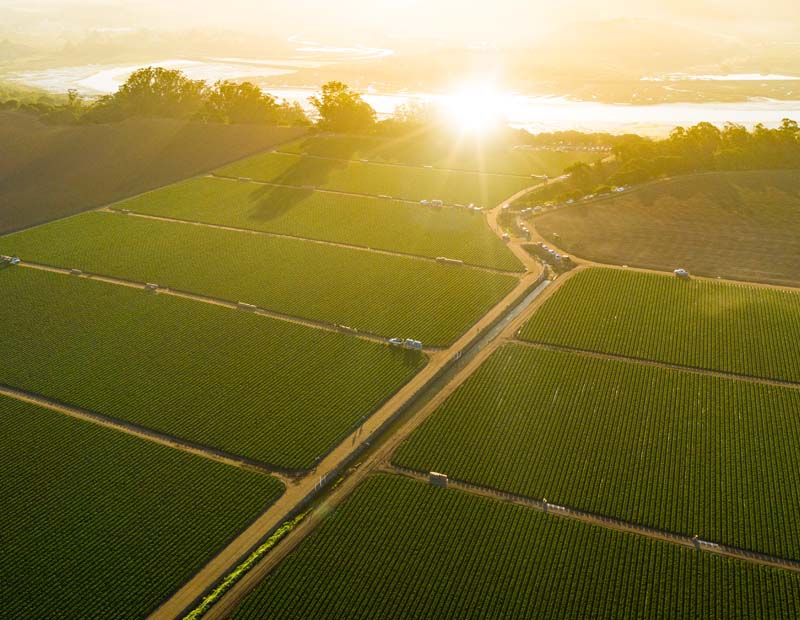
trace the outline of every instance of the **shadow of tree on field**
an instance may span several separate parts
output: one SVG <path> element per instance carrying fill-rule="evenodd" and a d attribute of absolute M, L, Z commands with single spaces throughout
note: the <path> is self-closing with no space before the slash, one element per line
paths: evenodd
<path fill-rule="evenodd" d="M 252 218 L 257 221 L 269 221 L 283 216 L 314 193 L 315 188 L 324 188 L 333 171 L 346 169 L 350 162 L 324 158 L 299 156 L 295 164 L 270 182 L 293 187 L 276 187 L 265 185 L 252 194 L 252 199 L 256 206 L 252 213 Z M 353 159 L 357 146 L 353 144 L 345 150 L 340 150 L 342 159 Z"/>
<path fill-rule="evenodd" d="M 314 189 L 262 186 L 250 196 L 254 206 L 250 214 L 251 219 L 260 222 L 267 222 L 281 218 L 302 202 L 314 194 Z"/>

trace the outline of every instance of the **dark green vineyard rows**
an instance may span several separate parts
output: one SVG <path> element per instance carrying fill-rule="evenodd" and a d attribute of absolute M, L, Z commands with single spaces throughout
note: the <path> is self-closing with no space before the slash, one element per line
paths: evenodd
<path fill-rule="evenodd" d="M 520 332 L 520 337 L 527 340 L 748 375 L 800 382 L 800 292 L 788 291 L 710 281 L 692 280 L 686 281 L 665 275 L 605 269 L 590 269 L 575 275 L 537 311 Z"/>
<path fill-rule="evenodd" d="M 522 265 L 500 238 L 490 230 L 483 215 L 466 209 L 433 208 L 366 197 L 353 196 L 283 187 L 267 187 L 260 185 L 207 177 L 194 179 L 134 198 L 115 207 L 140 213 L 283 234 L 435 258 L 442 256 L 484 266 L 511 271 L 522 271 Z"/>
<path fill-rule="evenodd" d="M 0 533 L 0 617 L 9 619 L 64 620 L 141 620 L 283 492 L 281 483 L 270 477 L 227 466 L 0 396 Z"/>
<path fill-rule="evenodd" d="M 512 343 L 499 350 L 398 449 L 394 462 L 425 472 L 433 470 L 448 473 L 451 477 L 657 528 L 791 559 L 800 559 L 800 430 L 800 390 L 758 384 L 613 360 L 601 360 L 570 353 L 540 350 Z"/>
<path fill-rule="evenodd" d="M 436 619 L 443 618 L 582 618 L 602 617 L 677 618 L 792 617 L 800 604 L 800 575 L 756 566 L 561 518 L 397 477 L 379 476 L 369 480 L 262 583 L 235 615 L 235 620 L 334 618 Z"/>
<path fill-rule="evenodd" d="M 241 301 L 278 312 L 346 326 L 386 336 L 415 338 L 430 346 L 448 345 L 514 288 L 518 280 L 513 276 L 395 256 L 383 255 L 284 238 L 276 238 L 108 213 L 95 212 L 0 238 L 0 252 L 19 256 L 27 260 L 160 285 L 237 302 Z"/>
<path fill-rule="evenodd" d="M 465 204 L 474 203 L 482 207 L 493 207 L 517 192 L 533 184 L 532 179 L 521 177 L 483 175 L 475 172 L 458 172 L 420 168 L 411 168 L 387 165 L 304 157 L 286 153 L 266 153 L 226 166 L 217 172 L 222 175 L 249 178 L 274 183 L 301 186 L 313 186 L 342 191 L 375 195 L 384 195 L 411 200 L 440 199 L 449 204 Z"/>
<path fill-rule="evenodd" d="M 244 312 L 126 287 L 23 268 L 0 269 L 0 283 L 4 296 L 0 309 L 0 382 L 200 443 L 290 469 L 311 467 L 316 457 L 331 449 L 345 434 L 415 374 L 425 362 L 421 354 Z"/>

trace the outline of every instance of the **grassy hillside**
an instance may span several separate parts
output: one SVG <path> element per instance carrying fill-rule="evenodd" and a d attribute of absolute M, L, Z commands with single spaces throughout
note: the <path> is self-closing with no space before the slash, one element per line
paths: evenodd
<path fill-rule="evenodd" d="M 255 153 L 298 136 L 302 132 L 295 128 L 278 128 L 195 123 L 163 119 L 131 120 L 111 125 L 52 126 L 43 124 L 28 114 L 0 111 L 0 233 L 19 229 L 94 207 L 191 176 Z"/>
<path fill-rule="evenodd" d="M 555 232 L 560 236 L 556 244 L 571 254 L 603 262 L 669 270 L 679 267 L 704 275 L 800 286 L 800 172 L 794 170 L 718 173 L 674 178 L 644 186 L 614 198 L 575 207 L 561 209 L 536 218 L 536 229 L 553 242 Z"/>
<path fill-rule="evenodd" d="M 4 504 L 0 517 L 2 536 L 2 560 L 0 564 L 1 617 L 46 620 L 69 620 L 142 619 L 205 563 L 218 550 L 280 495 L 284 486 L 274 478 L 231 467 L 4 397 L 0 397 L 0 489 Z"/>
<path fill-rule="evenodd" d="M 528 509 L 396 477 L 378 476 L 367 481 L 355 495 L 333 513 L 298 549 L 273 571 L 233 617 L 237 620 L 292 619 L 437 619 L 620 618 L 791 617 L 800 603 L 800 576 L 703 553 L 691 549 L 563 519 Z"/>

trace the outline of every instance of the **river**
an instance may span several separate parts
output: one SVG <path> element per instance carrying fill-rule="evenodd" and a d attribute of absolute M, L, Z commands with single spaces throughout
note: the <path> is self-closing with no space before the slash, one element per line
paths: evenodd
<path fill-rule="evenodd" d="M 505 117 L 510 125 L 538 132 L 563 130 L 604 131 L 615 133 L 632 132 L 653 135 L 663 135 L 678 124 L 684 126 L 706 121 L 719 125 L 731 122 L 751 127 L 758 123 L 771 127 L 777 126 L 786 116 L 800 121 L 800 101 L 781 101 L 769 99 L 755 99 L 734 103 L 670 103 L 647 105 L 613 104 L 590 101 L 576 101 L 563 97 L 541 96 L 513 93 L 495 97 L 497 112 Z M 257 82 L 259 78 L 287 75 L 300 68 L 314 68 L 335 64 L 344 56 L 363 58 L 384 56 L 391 51 L 367 47 L 335 48 L 307 45 L 303 50 L 312 53 L 299 59 L 252 59 L 236 58 L 168 59 L 143 64 L 180 69 L 193 79 L 249 79 Z M 54 92 L 63 92 L 72 87 L 89 96 L 113 92 L 140 65 L 128 64 L 123 66 L 89 65 L 23 72 L 13 75 L 14 80 Z M 393 93 L 375 92 L 369 90 L 362 95 L 382 117 L 390 115 L 397 106 L 412 100 L 437 102 L 447 106 L 452 96 L 446 94 L 397 92 Z M 278 97 L 308 106 L 307 98 L 315 91 L 311 89 L 267 87 L 268 91 Z"/>

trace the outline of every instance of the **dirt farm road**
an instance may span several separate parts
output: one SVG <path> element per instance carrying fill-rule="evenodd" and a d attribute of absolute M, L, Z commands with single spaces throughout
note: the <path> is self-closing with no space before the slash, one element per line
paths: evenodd
<path fill-rule="evenodd" d="M 508 295 L 447 349 L 429 352 L 429 361 L 425 368 L 366 420 L 362 427 L 351 434 L 320 462 L 316 469 L 304 477 L 289 484 L 284 494 L 223 550 L 213 558 L 192 578 L 150 616 L 150 620 L 174 620 L 239 563 L 241 559 L 318 491 L 321 482 L 331 481 L 363 448 L 362 444 L 374 441 L 394 417 L 445 368 L 472 346 L 477 337 L 515 308 L 518 304 L 540 280 L 541 266 L 528 255 L 523 262 L 528 269 L 512 292 Z M 261 574 L 261 565 L 269 565 L 285 548 L 315 520 L 310 517 L 293 532 L 248 575 Z M 238 587 L 232 589 L 225 598 L 234 597 L 242 590 Z M 480 352 L 484 359 L 494 348 L 487 347 Z M 356 471 L 369 470 L 362 464 Z M 350 488 L 349 483 L 338 487 L 344 489 Z M 356 476 L 351 475 L 345 479 L 347 483 Z M 239 583 L 252 583 L 251 578 Z M 403 427 L 400 432 L 413 430 Z"/>

